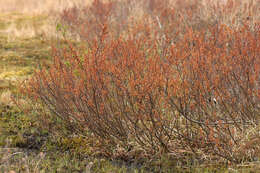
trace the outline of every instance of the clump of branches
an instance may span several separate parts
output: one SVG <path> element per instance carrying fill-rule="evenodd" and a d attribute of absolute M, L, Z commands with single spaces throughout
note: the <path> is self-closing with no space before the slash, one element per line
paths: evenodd
<path fill-rule="evenodd" d="M 178 40 L 173 42 L 172 33 L 168 29 L 160 33 L 164 38 L 158 41 L 153 25 L 139 24 L 128 28 L 127 37 L 116 37 L 111 33 L 109 24 L 101 24 L 97 34 L 87 31 L 92 38 L 87 39 L 89 44 L 79 49 L 71 44 L 63 50 L 54 49 L 53 63 L 50 68 L 37 71 L 25 89 L 31 99 L 41 101 L 54 115 L 64 120 L 64 125 L 80 133 L 90 131 L 95 139 L 101 141 L 100 147 L 110 156 L 123 156 L 127 159 L 139 157 L 153 157 L 165 154 L 173 154 L 176 158 L 185 157 L 190 153 L 198 158 L 211 159 L 225 159 L 231 162 L 239 162 L 245 159 L 251 159 L 257 156 L 259 149 L 257 145 L 259 137 L 260 93 L 259 87 L 260 81 L 260 49 L 259 45 L 260 35 L 259 30 L 253 29 L 246 24 L 237 28 L 233 28 L 226 25 L 215 25 L 199 30 L 187 26 L 182 33 L 178 35 Z M 159 18 L 157 24 L 161 28 L 163 20 Z M 113 9 L 111 4 L 106 4 L 109 10 Z M 98 3 L 104 4 L 96 0 L 93 4 Z M 71 20 L 77 22 L 76 18 Z"/>
<path fill-rule="evenodd" d="M 234 0 L 223 1 L 201 0 L 166 0 L 162 1 L 158 0 L 122 0 L 118 1 L 112 0 L 107 1 L 99 0 L 94 0 L 92 4 L 88 6 L 68 8 L 61 13 L 59 21 L 72 34 L 73 38 L 78 38 L 81 40 L 88 41 L 98 38 L 104 24 L 107 24 L 109 33 L 108 37 L 112 38 L 125 37 L 135 37 L 140 36 L 140 32 L 143 32 L 146 24 L 153 28 L 148 32 L 150 37 L 155 37 L 158 41 L 165 37 L 165 33 L 176 40 L 179 33 L 183 33 L 186 32 L 186 28 L 190 27 L 197 31 L 201 29 L 206 29 L 211 26 L 217 26 L 223 24 L 230 26 L 228 27 L 236 28 L 242 26 L 246 22 L 249 26 L 253 28 L 260 18 L 259 11 L 260 3 L 254 0 L 250 1 Z M 133 33 L 133 27 L 136 28 Z M 141 27 L 140 24 L 145 25 Z"/>

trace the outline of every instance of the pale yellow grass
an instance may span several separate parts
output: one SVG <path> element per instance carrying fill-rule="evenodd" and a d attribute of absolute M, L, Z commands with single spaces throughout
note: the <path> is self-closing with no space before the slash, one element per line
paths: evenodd
<path fill-rule="evenodd" d="M 0 17 L 0 21 L 1 19 L 3 23 L 6 23 L 6 27 L 1 29 L 0 30 L 0 35 L 4 35 L 8 37 L 8 41 L 14 41 L 18 38 L 31 38 L 37 36 L 55 36 L 55 15 L 41 14 L 35 14 L 15 13 L 9 13 L 7 14 L 2 14 Z"/>
<path fill-rule="evenodd" d="M 0 0 L 0 20 L 5 21 L 5 23 L 8 23 L 8 26 L 1 30 L 0 28 L 0 34 L 6 35 L 9 39 L 13 41 L 17 38 L 22 38 L 20 37 L 28 38 L 38 36 L 38 35 L 55 36 L 55 18 L 59 12 L 67 8 L 75 6 L 79 6 L 81 7 L 89 5 L 93 0 Z M 18 20 L 22 20 L 18 26 L 17 23 Z M 37 20 L 36 18 L 37 16 L 43 16 Z"/>
<path fill-rule="evenodd" d="M 63 9 L 71 7 L 75 5 L 78 6 L 87 5 L 91 3 L 93 1 L 91 0 L 0 0 L 0 11 L 1 13 L 6 12 L 26 13 L 37 13 L 35 14 L 50 12 L 55 11 L 55 12 L 63 10 Z"/>
<path fill-rule="evenodd" d="M 12 98 L 12 94 L 10 90 L 8 90 L 6 91 L 1 93 L 0 98 L 0 104 L 9 105 L 10 105 L 10 106 L 14 104 Z"/>

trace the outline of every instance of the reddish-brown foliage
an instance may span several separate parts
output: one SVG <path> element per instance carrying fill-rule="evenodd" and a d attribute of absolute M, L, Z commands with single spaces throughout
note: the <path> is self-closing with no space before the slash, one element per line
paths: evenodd
<path fill-rule="evenodd" d="M 86 30 L 91 40 L 87 46 L 80 50 L 71 45 L 62 51 L 54 50 L 53 64 L 48 70 L 43 69 L 35 73 L 34 77 L 30 80 L 27 91 L 31 97 L 43 102 L 53 114 L 65 120 L 64 122 L 78 130 L 89 130 L 100 140 L 113 146 L 119 145 L 127 150 L 135 145 L 134 148 L 141 148 L 148 153 L 146 157 L 158 153 L 173 153 L 182 156 L 183 150 L 197 154 L 215 155 L 237 163 L 241 158 L 235 149 L 240 147 L 249 127 L 258 125 L 260 110 L 260 90 L 259 86 L 260 74 L 260 35 L 259 28 L 251 28 L 247 25 L 236 28 L 229 27 L 225 24 L 209 26 L 205 29 L 201 28 L 199 30 L 186 26 L 180 34 L 175 33 L 178 39 L 172 38 L 172 32 L 168 32 L 171 27 L 179 24 L 170 17 L 175 15 L 170 9 L 161 10 L 161 6 L 154 5 L 158 1 L 151 1 L 147 8 L 154 14 L 158 14 L 159 26 L 164 23 L 171 22 L 165 30 L 157 35 L 160 28 L 153 29 L 153 24 L 139 23 L 134 27 L 129 27 L 127 34 L 121 37 L 115 37 L 110 31 L 106 16 L 113 8 L 113 2 L 106 4 L 96 0 L 91 8 L 97 20 L 101 22 L 100 29 L 95 28 L 96 33 Z M 106 8 L 106 15 L 101 14 L 96 8 Z M 90 28 L 97 26 L 88 22 Z M 163 39 L 158 41 L 157 37 L 162 35 Z M 196 9 L 195 3 L 189 8 Z M 78 22 L 73 17 L 72 22 Z M 109 150 L 110 154 L 114 154 L 112 150 Z"/>

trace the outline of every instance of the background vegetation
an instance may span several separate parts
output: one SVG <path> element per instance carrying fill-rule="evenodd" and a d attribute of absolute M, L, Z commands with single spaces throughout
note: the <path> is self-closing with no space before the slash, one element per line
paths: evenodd
<path fill-rule="evenodd" d="M 31 2 L 15 1 L 1 2 L 0 31 L 1 35 L 0 50 L 1 65 L 0 80 L 1 97 L 0 140 L 0 170 L 6 172 L 150 172 L 211 172 L 217 170 L 221 172 L 232 171 L 250 172 L 259 169 L 260 138 L 259 127 L 260 92 L 259 88 L 260 78 L 259 15 L 260 5 L 258 1 L 216 1 L 206 0 L 180 1 L 176 0 L 162 1 L 156 0 L 86 1 L 48 1 L 44 3 L 33 1 Z"/>

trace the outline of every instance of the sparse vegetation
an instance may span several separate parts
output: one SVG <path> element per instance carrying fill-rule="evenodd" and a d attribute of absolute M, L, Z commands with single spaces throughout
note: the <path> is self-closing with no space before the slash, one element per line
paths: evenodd
<path fill-rule="evenodd" d="M 259 124 L 260 108 L 260 14 L 260 3 L 255 0 L 248 1 L 236 0 L 219 1 L 203 0 L 182 1 L 176 0 L 136 0 L 50 1 L 42 7 L 40 1 L 30 0 L 26 6 L 22 0 L 13 8 L 9 8 L 15 1 L 5 2 L 0 2 L 0 37 L 0 172 L 238 172 L 257 172 L 260 168 L 260 128 Z M 59 2 L 60 7 L 56 9 L 50 6 Z M 29 14 L 28 8 L 34 8 Z"/>

